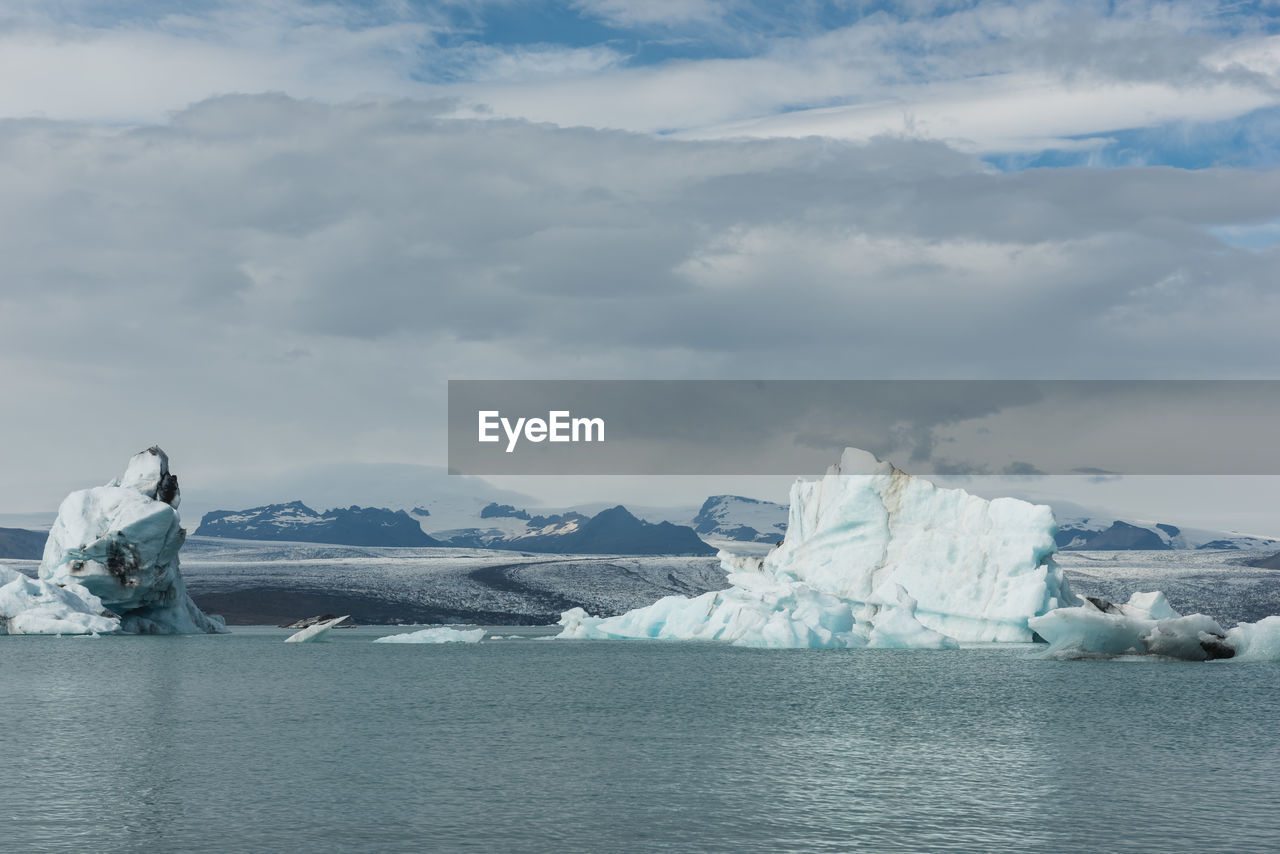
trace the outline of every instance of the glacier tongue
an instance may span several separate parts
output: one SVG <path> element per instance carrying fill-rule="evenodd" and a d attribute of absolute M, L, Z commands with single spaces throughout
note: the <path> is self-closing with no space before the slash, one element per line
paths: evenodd
<path fill-rule="evenodd" d="M 595 618 L 576 608 L 563 614 L 561 638 L 665 638 L 716 640 L 744 646 L 953 648 L 957 642 L 1028 642 L 1035 639 L 1027 619 L 1076 601 L 1053 559 L 1055 523 L 1051 508 L 1010 498 L 986 500 L 957 489 L 942 489 L 861 451 L 849 448 L 821 480 L 793 484 L 788 531 L 784 542 L 762 559 L 720 554 L 731 588 L 690 599 L 674 596 L 616 617 Z"/>
<path fill-rule="evenodd" d="M 118 630 L 133 633 L 178 634 L 224 632 L 222 621 L 204 615 L 187 595 L 177 556 L 186 536 L 175 508 L 180 498 L 176 478 L 169 472 L 167 455 L 155 446 L 132 457 L 123 477 L 109 485 L 73 492 L 62 503 L 48 539 L 39 571 L 39 579 L 68 590 L 86 590 L 95 602 L 118 615 Z"/>

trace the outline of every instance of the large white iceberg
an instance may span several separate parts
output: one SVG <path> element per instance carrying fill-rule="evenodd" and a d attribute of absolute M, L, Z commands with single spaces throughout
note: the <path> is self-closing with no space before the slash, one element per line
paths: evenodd
<path fill-rule="evenodd" d="M 762 559 L 720 553 L 731 588 L 691 598 L 673 596 L 616 617 L 598 618 L 576 608 L 562 614 L 560 638 L 658 638 L 712 640 L 757 647 L 871 647 L 948 648 L 960 642 L 1030 642 L 1036 638 L 1027 620 L 1078 600 L 1070 592 L 1061 569 L 1054 562 L 1056 524 L 1050 508 L 1006 497 L 989 501 L 957 489 L 940 488 L 861 451 L 849 448 L 821 480 L 796 482 L 792 487 L 788 530 L 784 542 Z"/>
<path fill-rule="evenodd" d="M 179 567 L 178 553 L 186 537 L 176 508 L 181 500 L 176 477 L 169 472 L 167 455 L 155 446 L 132 457 L 123 477 L 109 485 L 74 492 L 63 501 L 46 543 L 37 581 L 0 575 L 0 621 L 7 633 L 96 633 L 113 632 L 171 634 L 225 632 L 222 620 L 205 615 L 188 596 Z"/>
<path fill-rule="evenodd" d="M 1114 603 L 1087 596 L 1079 606 L 1057 609 L 1030 621 L 1031 626 L 1050 644 L 1047 654 L 1051 657 L 1067 659 L 1105 658 L 1149 655 L 1195 661 L 1230 659 L 1242 661 L 1280 661 L 1280 616 L 1268 617 L 1256 623 L 1243 623 L 1225 631 L 1215 619 L 1203 614 L 1181 615 L 1170 606 L 1162 592 L 1134 593 L 1127 603 Z"/>

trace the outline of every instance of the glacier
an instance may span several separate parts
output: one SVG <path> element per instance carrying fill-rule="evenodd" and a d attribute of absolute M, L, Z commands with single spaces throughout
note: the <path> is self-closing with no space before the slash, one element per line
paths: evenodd
<path fill-rule="evenodd" d="M 0 630 L 10 634 L 111 633 L 180 634 L 226 632 L 222 619 L 205 615 L 188 596 L 180 570 L 178 553 L 186 537 L 177 508 L 181 500 L 177 479 L 169 470 L 167 455 L 156 446 L 132 456 L 122 477 L 106 485 L 72 492 L 61 504 L 47 541 L 36 581 L 6 570 L 0 577 Z"/>
<path fill-rule="evenodd" d="M 762 558 L 719 553 L 731 587 L 692 598 L 672 596 L 615 617 L 594 617 L 579 608 L 562 613 L 560 639 L 655 638 L 709 640 L 754 647 L 887 648 L 954 648 L 961 642 L 1030 642 L 1036 638 L 1029 619 L 1077 602 L 1054 559 L 1056 525 L 1051 508 L 1011 498 L 983 499 L 959 489 L 946 489 L 909 474 L 867 452 L 849 448 L 821 480 L 797 482 L 792 486 L 787 534 L 783 542 Z"/>
<path fill-rule="evenodd" d="M 476 643 L 483 639 L 486 631 L 481 628 L 462 630 L 442 626 L 428 628 L 413 632 L 386 636 L 374 639 L 373 643 L 426 644 L 455 643 Z"/>

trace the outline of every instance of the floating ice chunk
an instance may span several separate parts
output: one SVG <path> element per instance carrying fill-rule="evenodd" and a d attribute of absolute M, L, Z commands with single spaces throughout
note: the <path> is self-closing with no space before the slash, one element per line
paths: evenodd
<path fill-rule="evenodd" d="M 670 595 L 648 606 L 610 618 L 593 617 L 579 607 L 563 613 L 559 624 L 564 628 L 557 637 L 584 639 L 661 639 L 719 641 L 739 646 L 781 648 L 833 648 L 866 646 L 866 630 L 857 633 L 850 604 L 801 584 L 769 584 L 738 579 L 745 584 L 691 598 Z"/>
<path fill-rule="evenodd" d="M 105 609 L 100 600 L 83 587 L 72 584 L 63 587 L 46 581 L 31 579 L 6 567 L 0 566 L 0 634 L 25 635 L 42 634 L 46 635 L 69 634 L 120 633 L 122 623 L 118 617 Z"/>
<path fill-rule="evenodd" d="M 433 627 L 414 632 L 386 636 L 375 639 L 373 643 L 435 644 L 446 643 L 477 643 L 484 637 L 485 630 L 481 628 L 470 630 L 460 630 L 447 627 Z"/>
<path fill-rule="evenodd" d="M 1231 645 L 1236 652 L 1233 661 L 1280 661 L 1280 616 L 1269 616 L 1255 623 L 1245 623 L 1238 625 L 1227 632 L 1227 643 Z"/>
<path fill-rule="evenodd" d="M 119 616 L 124 632 L 175 634 L 226 631 L 220 619 L 204 615 L 187 594 L 179 567 L 179 553 L 186 535 L 175 507 L 179 499 L 177 480 L 168 470 L 168 457 L 157 447 L 133 456 L 123 477 L 109 485 L 74 492 L 63 501 L 47 541 L 39 572 L 40 578 L 61 586 L 82 585 Z"/>
<path fill-rule="evenodd" d="M 1226 633 L 1216 620 L 1204 614 L 1194 614 L 1186 616 L 1156 620 L 1154 627 L 1141 639 L 1150 654 L 1189 660 L 1204 660 L 1234 657 L 1235 651 L 1231 646 L 1225 643 Z"/>
<path fill-rule="evenodd" d="M 1127 655 L 1156 655 L 1195 661 L 1233 657 L 1236 651 L 1229 641 L 1228 633 L 1212 618 L 1202 614 L 1182 616 L 1172 609 L 1162 593 L 1134 593 L 1128 603 L 1118 604 L 1095 598 L 1086 598 L 1080 606 L 1057 609 L 1030 621 L 1030 626 L 1050 644 L 1048 655 L 1059 658 L 1103 658 Z"/>
<path fill-rule="evenodd" d="M 792 489 L 788 532 L 783 543 L 762 559 L 719 553 L 732 588 L 689 599 L 673 596 L 616 617 L 597 618 L 577 608 L 562 615 L 560 638 L 663 638 L 719 641 L 744 646 L 797 647 L 917 646 L 939 648 L 955 646 L 957 641 L 1032 641 L 1028 618 L 1077 601 L 1053 559 L 1055 522 L 1050 508 L 1008 498 L 989 501 L 913 477 L 863 451 L 848 449 L 822 480 L 796 483 Z"/>
<path fill-rule="evenodd" d="M 316 623 L 299 631 L 285 639 L 285 643 L 297 643 L 316 642 L 325 639 L 329 631 L 348 618 L 349 614 Z"/>

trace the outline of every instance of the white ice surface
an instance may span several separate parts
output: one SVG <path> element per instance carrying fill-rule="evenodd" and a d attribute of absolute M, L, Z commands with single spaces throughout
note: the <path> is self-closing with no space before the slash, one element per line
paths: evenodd
<path fill-rule="evenodd" d="M 595 618 L 576 608 L 562 615 L 562 638 L 669 638 L 721 641 L 744 646 L 821 647 L 890 646 L 953 647 L 957 641 L 1032 641 L 1028 618 L 1076 601 L 1053 560 L 1055 523 L 1050 508 L 1006 497 L 989 501 L 955 489 L 944 489 L 907 474 L 865 452 L 849 449 L 821 481 L 798 481 L 792 488 L 787 539 L 762 559 L 720 554 L 732 588 L 692 598 L 671 597 L 616 617 Z"/>
<path fill-rule="evenodd" d="M 47 581 L 29 578 L 4 566 L 0 566 L 0 634 L 22 635 L 45 634 L 91 634 L 118 633 L 121 629 L 120 619 L 106 611 L 100 600 L 83 587 L 73 584 L 62 587 Z"/>
<path fill-rule="evenodd" d="M 1255 623 L 1243 623 L 1227 631 L 1227 642 L 1237 651 L 1233 661 L 1280 661 L 1280 616 L 1269 616 Z"/>
<path fill-rule="evenodd" d="M 430 644 L 453 643 L 477 643 L 485 636 L 485 630 L 481 628 L 469 630 L 460 630 L 447 627 L 433 627 L 413 632 L 385 636 L 375 639 L 373 643 Z"/>

